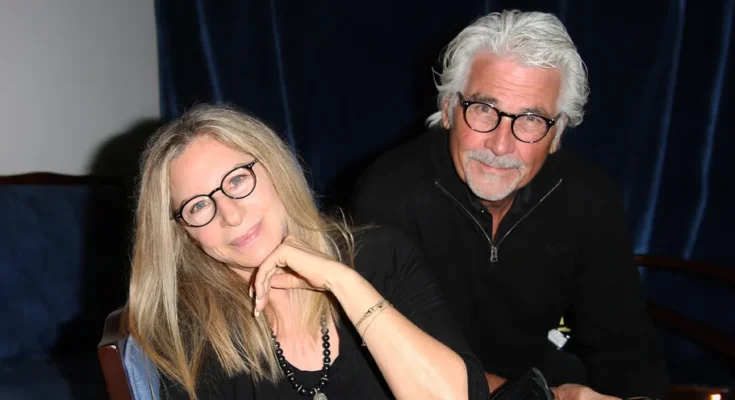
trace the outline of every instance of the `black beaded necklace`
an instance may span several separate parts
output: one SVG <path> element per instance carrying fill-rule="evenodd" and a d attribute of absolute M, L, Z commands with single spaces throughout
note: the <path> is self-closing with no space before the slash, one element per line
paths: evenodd
<path fill-rule="evenodd" d="M 324 356 L 320 379 L 314 388 L 309 389 L 305 388 L 303 384 L 296 382 L 293 370 L 291 370 L 284 356 L 280 344 L 276 339 L 275 333 L 272 331 L 272 338 L 278 362 L 287 380 L 291 383 L 293 388 L 300 394 L 304 396 L 310 396 L 314 400 L 327 400 L 327 396 L 322 391 L 329 381 L 329 375 L 331 359 L 330 357 L 331 353 L 328 332 L 326 314 L 322 314 L 321 319 L 321 326 L 323 354 Z"/>

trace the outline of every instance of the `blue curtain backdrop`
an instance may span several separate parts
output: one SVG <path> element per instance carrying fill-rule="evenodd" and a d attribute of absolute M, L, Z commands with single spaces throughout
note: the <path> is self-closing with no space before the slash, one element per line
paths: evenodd
<path fill-rule="evenodd" d="M 156 4 L 159 46 L 162 114 L 168 120 L 196 102 L 231 102 L 269 122 L 299 152 L 323 203 L 343 205 L 357 174 L 382 151 L 423 131 L 423 119 L 436 109 L 432 70 L 443 46 L 477 16 L 507 8 L 555 12 L 566 25 L 589 69 L 591 93 L 584 124 L 566 134 L 563 144 L 602 166 L 620 182 L 636 252 L 685 257 L 735 267 L 733 252 L 735 209 L 729 205 L 735 184 L 728 157 L 734 154 L 735 143 L 728 134 L 734 129 L 735 95 L 735 0 L 713 1 L 668 0 L 597 2 L 582 0 L 536 1 L 452 1 L 424 0 L 349 2 L 318 0 L 264 0 L 234 1 L 158 0 Z M 687 276 L 644 270 L 647 295 L 735 338 L 734 296 Z M 665 336 L 674 380 L 733 385 L 733 363 L 676 336 Z"/>

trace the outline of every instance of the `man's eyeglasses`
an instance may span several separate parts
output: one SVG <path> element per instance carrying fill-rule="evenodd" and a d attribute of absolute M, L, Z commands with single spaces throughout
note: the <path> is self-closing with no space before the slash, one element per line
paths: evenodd
<path fill-rule="evenodd" d="M 198 195 L 186 201 L 177 213 L 172 217 L 175 219 L 182 219 L 189 227 L 201 227 L 206 225 L 214 219 L 217 211 L 217 205 L 213 197 L 216 192 L 221 191 L 226 196 L 232 199 L 241 199 L 247 197 L 253 192 L 256 185 L 256 176 L 252 168 L 257 161 L 257 159 L 246 165 L 239 166 L 227 173 L 222 180 L 220 186 L 207 194 Z"/>
<path fill-rule="evenodd" d="M 510 114 L 499 110 L 493 105 L 482 102 L 465 100 L 461 92 L 457 92 L 463 111 L 464 119 L 466 123 L 472 130 L 483 133 L 487 133 L 496 129 L 500 124 L 502 117 L 507 117 L 511 119 L 511 130 L 515 138 L 520 141 L 526 143 L 534 143 L 542 140 L 561 115 L 560 113 L 552 119 L 547 118 L 538 114 L 534 113 Z"/>

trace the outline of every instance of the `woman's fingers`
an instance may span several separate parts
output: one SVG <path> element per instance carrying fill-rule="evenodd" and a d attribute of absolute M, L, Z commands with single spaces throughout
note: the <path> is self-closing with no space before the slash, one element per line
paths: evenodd
<path fill-rule="evenodd" d="M 264 260 L 254 274 L 250 291 L 251 297 L 255 297 L 254 313 L 256 317 L 266 306 L 269 300 L 269 293 L 271 288 L 281 289 L 314 288 L 318 290 L 325 290 L 324 274 L 329 270 L 324 266 L 331 261 L 298 240 L 287 236 L 282 243 L 270 254 Z"/>
<path fill-rule="evenodd" d="M 259 311 L 262 311 L 265 307 L 268 301 L 268 297 L 270 292 L 271 284 L 273 276 L 278 273 L 281 269 L 277 266 L 268 270 L 265 276 L 264 280 L 262 284 L 262 291 L 260 296 L 261 298 L 260 302 L 260 307 Z M 258 304 L 258 299 L 256 296 L 256 308 Z"/>
<path fill-rule="evenodd" d="M 269 285 L 269 289 L 291 289 L 304 288 L 308 286 L 296 273 L 287 269 L 280 268 L 277 273 L 272 276 Z"/>
<path fill-rule="evenodd" d="M 302 279 L 290 272 L 285 271 L 281 268 L 276 268 L 274 274 L 264 283 L 265 291 L 261 298 L 259 296 L 255 298 L 255 302 L 254 315 L 257 317 L 267 304 L 269 300 L 269 296 L 271 289 L 284 289 L 307 288 Z M 249 295 L 252 299 L 255 293 L 252 285 L 249 288 Z"/>
<path fill-rule="evenodd" d="M 268 299 L 267 295 L 271 277 L 279 270 L 279 254 L 276 254 L 282 251 L 280 245 L 275 251 L 268 256 L 266 258 L 257 270 L 255 274 L 253 285 L 255 300 L 254 315 L 257 317 L 267 304 Z"/>

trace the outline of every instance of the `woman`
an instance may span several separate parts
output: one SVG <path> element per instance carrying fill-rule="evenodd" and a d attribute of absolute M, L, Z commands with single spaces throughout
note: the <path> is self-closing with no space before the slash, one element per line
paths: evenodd
<path fill-rule="evenodd" d="M 376 228 L 353 233 L 344 223 L 321 216 L 295 156 L 276 134 L 256 119 L 226 107 L 202 105 L 159 130 L 147 146 L 141 179 L 129 301 L 126 312 L 129 330 L 165 378 L 162 391 L 169 398 L 287 399 L 432 398 L 480 399 L 489 397 L 482 369 L 453 325 L 437 288 L 421 268 L 421 259 L 407 239 L 394 231 Z"/>

